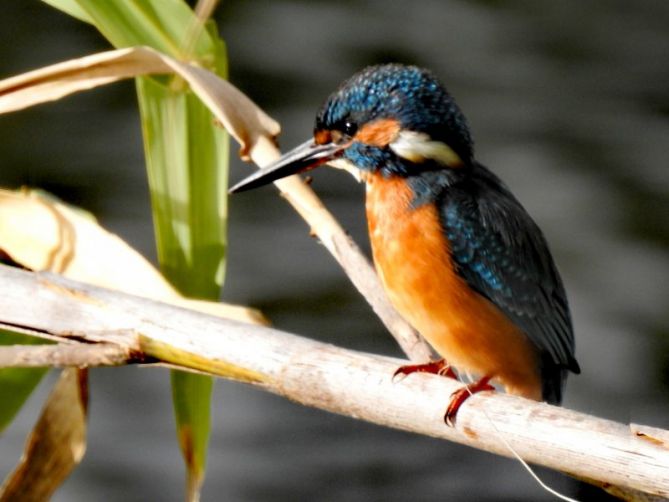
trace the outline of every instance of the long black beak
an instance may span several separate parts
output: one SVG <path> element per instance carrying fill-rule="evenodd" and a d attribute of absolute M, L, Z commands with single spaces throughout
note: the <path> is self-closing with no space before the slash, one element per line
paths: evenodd
<path fill-rule="evenodd" d="M 300 145 L 284 155 L 275 162 L 261 169 L 230 188 L 228 193 L 236 193 L 241 192 L 259 187 L 284 177 L 311 169 L 335 159 L 340 156 L 347 145 L 343 144 L 329 143 L 322 145 L 315 144 L 313 138 Z"/>

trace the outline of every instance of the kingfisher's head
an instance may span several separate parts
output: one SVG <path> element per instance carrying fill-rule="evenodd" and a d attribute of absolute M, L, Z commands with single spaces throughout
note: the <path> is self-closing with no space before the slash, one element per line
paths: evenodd
<path fill-rule="evenodd" d="M 430 71 L 413 66 L 389 64 L 366 68 L 343 83 L 326 101 L 317 116 L 313 138 L 284 155 L 276 162 L 255 173 L 233 187 L 230 192 L 238 192 L 257 187 L 283 177 L 328 163 L 340 167 L 368 172 L 377 172 L 385 176 L 410 176 L 425 170 L 466 168 L 472 161 L 473 154 L 470 133 L 464 116 L 444 87 Z"/>

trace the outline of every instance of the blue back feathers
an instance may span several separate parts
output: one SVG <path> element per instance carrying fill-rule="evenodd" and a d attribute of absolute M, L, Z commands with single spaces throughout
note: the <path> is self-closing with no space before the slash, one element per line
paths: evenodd
<path fill-rule="evenodd" d="M 555 404 L 560 402 L 563 384 L 568 370 L 578 373 L 580 369 L 574 357 L 574 336 L 566 293 L 542 232 L 520 204 L 496 176 L 483 166 L 475 163 L 466 177 L 443 184 L 441 192 L 433 195 L 433 201 L 439 205 L 442 227 L 450 245 L 452 259 L 459 274 L 466 280 L 470 287 L 489 300 L 520 328 L 540 351 L 544 399 Z"/>
<path fill-rule="evenodd" d="M 413 192 L 413 207 L 434 203 L 438 208 L 442 230 L 449 244 L 452 262 L 458 273 L 470 287 L 490 301 L 521 329 L 538 349 L 543 383 L 543 398 L 550 403 L 560 403 L 564 383 L 568 371 L 579 372 L 579 366 L 574 356 L 574 337 L 566 293 L 542 232 L 516 199 L 496 176 L 482 165 L 473 162 L 469 169 L 446 169 L 415 172 L 406 179 Z"/>

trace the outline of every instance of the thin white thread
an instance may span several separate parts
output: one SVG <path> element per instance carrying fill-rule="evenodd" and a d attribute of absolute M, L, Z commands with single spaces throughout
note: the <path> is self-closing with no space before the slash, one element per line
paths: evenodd
<path fill-rule="evenodd" d="M 560 493 L 543 482 L 529 465 L 517 452 L 511 445 L 504 436 L 485 409 L 486 408 L 481 408 L 487 420 L 496 432 L 503 443 L 513 455 L 529 473 L 540 486 L 545 490 L 558 498 L 567 502 L 580 502 L 576 499 L 574 499 Z M 473 394 L 468 385 L 465 387 L 471 398 Z"/>

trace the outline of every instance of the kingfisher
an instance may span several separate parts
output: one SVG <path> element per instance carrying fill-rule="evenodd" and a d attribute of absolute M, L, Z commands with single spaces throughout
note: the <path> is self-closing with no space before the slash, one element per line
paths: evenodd
<path fill-rule="evenodd" d="M 499 383 L 508 393 L 560 405 L 567 374 L 581 372 L 575 354 L 573 328 L 565 289 L 543 233 L 516 198 L 495 174 L 475 160 L 472 139 L 467 120 L 447 90 L 430 71 L 414 66 L 387 64 L 368 67 L 349 78 L 326 100 L 317 115 L 312 138 L 229 189 L 231 193 L 252 189 L 276 180 L 326 164 L 348 170 L 366 184 L 366 214 L 375 267 L 391 303 L 443 359 L 399 367 L 395 375 L 427 372 L 456 377 L 455 371 L 480 377 L 452 394 L 444 419 L 452 427 L 459 407 L 473 393 L 494 389 L 491 383 Z"/>

